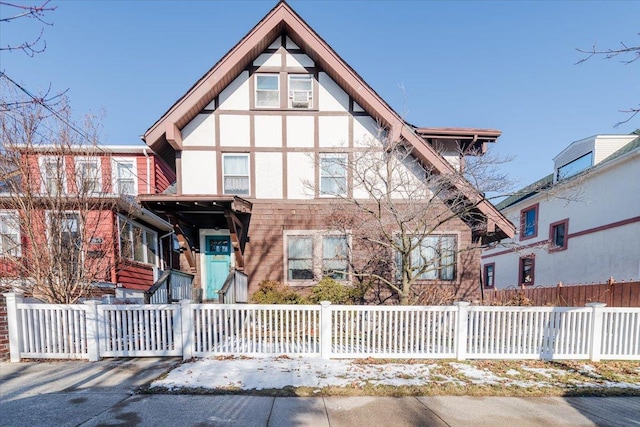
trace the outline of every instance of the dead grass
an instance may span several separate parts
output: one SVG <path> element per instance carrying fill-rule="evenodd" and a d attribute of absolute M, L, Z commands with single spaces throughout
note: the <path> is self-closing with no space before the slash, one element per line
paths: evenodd
<path fill-rule="evenodd" d="M 524 397 L 555 396 L 640 396 L 640 362 L 620 361 L 611 362 L 569 361 L 512 360 L 488 361 L 420 360 L 414 359 L 362 359 L 351 362 L 360 365 L 411 364 L 422 364 L 430 366 L 430 378 L 424 384 L 391 386 L 387 385 L 380 385 L 366 379 L 355 380 L 346 386 L 314 387 L 286 387 L 279 389 L 245 390 L 237 388 L 224 388 L 216 389 L 192 388 L 172 389 L 156 388 L 141 390 L 146 393 L 177 394 L 239 394 L 243 395 L 282 396 L 429 396 L 445 395 L 456 396 L 501 396 Z M 479 380 L 465 374 L 467 368 L 500 378 L 495 382 Z M 410 375 L 401 376 L 397 378 L 412 379 Z"/>

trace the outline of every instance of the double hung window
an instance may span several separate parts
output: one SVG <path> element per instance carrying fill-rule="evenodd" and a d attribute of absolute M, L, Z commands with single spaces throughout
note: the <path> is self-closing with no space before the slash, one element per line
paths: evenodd
<path fill-rule="evenodd" d="M 223 157 L 223 194 L 246 195 L 250 194 L 249 163 L 249 154 L 225 154 Z"/>
<path fill-rule="evenodd" d="M 280 93 L 279 74 L 256 74 L 256 80 L 255 101 L 256 107 L 267 108 L 278 108 L 280 105 Z"/>
<path fill-rule="evenodd" d="M 534 284 L 535 272 L 535 258 L 532 256 L 529 256 L 520 258 L 519 265 L 519 284 L 530 286 Z"/>
<path fill-rule="evenodd" d="M 100 162 L 98 158 L 78 158 L 75 162 L 76 183 L 78 194 L 84 195 L 91 194 L 95 194 L 101 192 Z"/>
<path fill-rule="evenodd" d="M 567 249 L 568 231 L 568 219 L 567 219 L 550 224 L 550 234 L 549 238 L 550 244 L 550 251 L 561 251 Z"/>
<path fill-rule="evenodd" d="M 495 263 L 490 263 L 485 265 L 484 266 L 483 282 L 485 288 L 493 288 L 495 285 Z"/>
<path fill-rule="evenodd" d="M 112 168 L 114 176 L 114 189 L 117 194 L 122 195 L 128 195 L 135 196 L 137 193 L 136 185 L 135 160 L 131 159 L 124 160 L 116 159 L 113 162 Z"/>
<path fill-rule="evenodd" d="M 63 156 L 49 156 L 41 158 L 40 165 L 41 169 L 42 189 L 43 193 L 50 196 L 54 196 L 65 193 L 65 172 L 64 174 L 65 164 Z"/>
<path fill-rule="evenodd" d="M 432 236 L 414 237 L 412 243 L 413 248 L 410 254 L 410 258 L 411 268 L 414 273 L 416 278 L 422 280 L 434 280 L 451 281 L 455 280 L 456 274 L 456 258 L 457 236 L 453 235 L 430 235 Z"/>
<path fill-rule="evenodd" d="M 287 277 L 289 281 L 304 281 L 319 280 L 323 277 L 330 277 L 336 280 L 346 280 L 348 271 L 348 252 L 347 237 L 343 235 L 335 235 L 318 232 L 300 232 L 301 234 L 290 235 L 286 236 L 287 261 Z"/>
<path fill-rule="evenodd" d="M 346 154 L 336 153 L 329 154 L 320 154 L 320 196 L 339 196 L 346 195 L 347 191 L 347 161 Z"/>
<path fill-rule="evenodd" d="M 521 224 L 520 231 L 520 239 L 523 240 L 536 237 L 538 233 L 538 209 L 539 205 L 537 204 L 532 206 L 521 211 L 520 220 Z"/>
<path fill-rule="evenodd" d="M 157 252 L 158 248 L 157 233 L 138 224 L 120 217 L 119 219 L 120 227 L 120 253 L 123 258 L 143 263 L 156 265 L 157 261 Z"/>
<path fill-rule="evenodd" d="M 12 256 L 16 257 L 21 255 L 20 237 L 20 228 L 18 211 L 10 210 L 0 211 L 0 257 L 5 256 Z"/>

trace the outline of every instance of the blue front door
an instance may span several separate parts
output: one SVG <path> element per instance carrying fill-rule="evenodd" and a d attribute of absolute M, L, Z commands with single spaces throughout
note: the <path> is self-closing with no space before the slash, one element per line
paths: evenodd
<path fill-rule="evenodd" d="M 206 278 L 205 299 L 210 300 L 218 299 L 218 292 L 222 287 L 229 273 L 231 260 L 230 241 L 230 236 L 216 235 L 214 236 L 206 236 L 205 258 Z"/>

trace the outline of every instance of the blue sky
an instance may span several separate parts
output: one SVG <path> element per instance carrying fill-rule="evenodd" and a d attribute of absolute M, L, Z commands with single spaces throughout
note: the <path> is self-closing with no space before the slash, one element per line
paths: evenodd
<path fill-rule="evenodd" d="M 575 48 L 616 46 L 622 41 L 638 45 L 640 1 L 581 2 L 379 1 L 289 1 L 293 8 L 395 109 L 414 125 L 429 127 L 474 127 L 499 129 L 504 132 L 495 148 L 496 153 L 518 156 L 503 168 L 513 180 L 525 185 L 551 172 L 552 158 L 573 141 L 599 133 L 629 133 L 640 126 L 640 116 L 616 129 L 612 126 L 626 116 L 618 111 L 640 103 L 640 63 L 625 65 L 618 60 L 593 59 L 581 65 L 574 65 L 582 56 Z M 46 51 L 31 58 L 20 52 L 0 52 L 0 69 L 34 92 L 51 84 L 54 91 L 68 89 L 75 113 L 103 112 L 104 144 L 141 144 L 139 137 L 150 126 L 273 7 L 276 1 L 158 1 L 51 1 L 57 9 L 46 16 L 53 25 L 45 27 Z M 1 45 L 30 40 L 39 33 L 39 23 L 21 20 L 0 26 Z M 0 16 L 7 16 L 7 7 L 0 9 Z"/>

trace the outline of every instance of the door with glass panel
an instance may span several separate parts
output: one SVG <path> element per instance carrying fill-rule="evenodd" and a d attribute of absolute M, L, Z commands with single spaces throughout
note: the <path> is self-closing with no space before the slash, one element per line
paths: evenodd
<path fill-rule="evenodd" d="M 218 292 L 222 287 L 230 271 L 231 261 L 230 240 L 230 236 L 226 235 L 217 235 L 213 236 L 206 236 L 205 258 L 206 278 L 206 283 L 204 299 L 209 300 L 214 300 L 218 299 Z"/>

